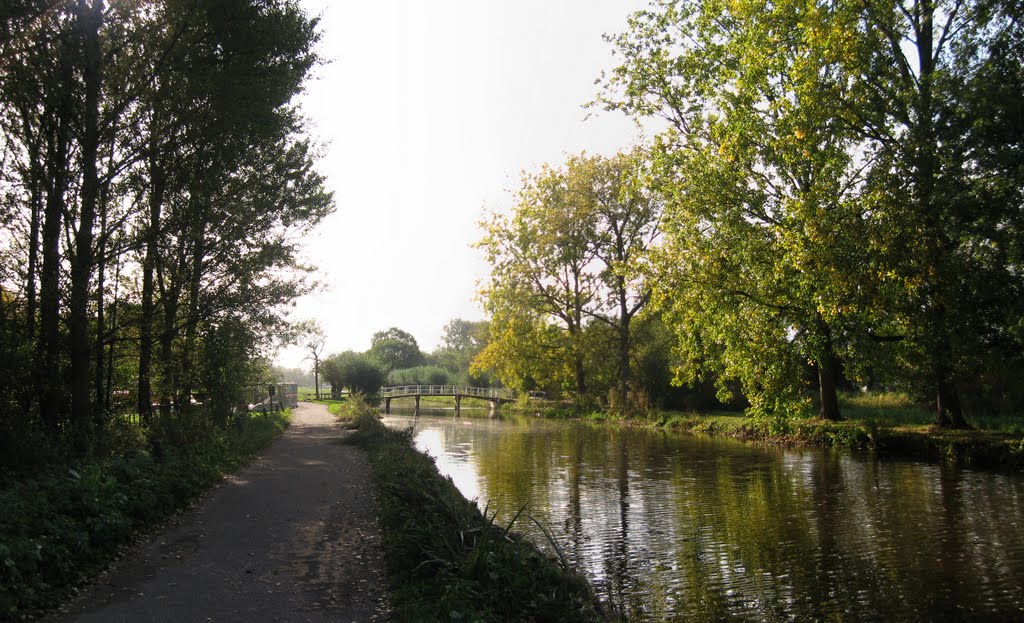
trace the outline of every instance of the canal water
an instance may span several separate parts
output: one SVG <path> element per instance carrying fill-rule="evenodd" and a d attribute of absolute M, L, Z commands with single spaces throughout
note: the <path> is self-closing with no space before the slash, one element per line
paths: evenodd
<path fill-rule="evenodd" d="M 953 469 L 931 464 L 875 459 L 843 452 L 754 447 L 731 441 L 659 431 L 522 417 L 495 419 L 468 416 L 462 415 L 387 416 L 384 421 L 394 427 L 415 426 L 415 445 L 435 458 L 441 472 L 450 476 L 465 496 L 498 513 L 499 519 L 511 519 L 521 508 L 551 528 L 567 558 L 591 580 L 603 598 L 611 601 L 632 621 L 1024 621 L 1024 477 Z M 541 531 L 522 518 L 517 525 L 542 547 L 551 548 Z"/>

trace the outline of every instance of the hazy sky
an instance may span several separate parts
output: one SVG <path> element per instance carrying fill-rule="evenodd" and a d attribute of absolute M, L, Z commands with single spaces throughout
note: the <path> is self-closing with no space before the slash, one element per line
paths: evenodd
<path fill-rule="evenodd" d="M 596 96 L 595 79 L 616 61 L 601 34 L 624 31 L 628 14 L 647 5 L 641 0 L 395 0 L 388 2 L 301 0 L 309 13 L 321 16 L 321 53 L 329 63 L 318 69 L 301 102 L 315 134 L 326 146 L 320 168 L 336 198 L 337 212 L 323 222 L 306 246 L 308 259 L 318 266 L 327 291 L 299 300 L 293 318 L 318 318 L 327 333 L 327 353 L 368 349 L 372 333 L 395 325 L 413 334 L 426 353 L 438 345 L 445 322 L 456 317 L 474 320 L 485 317 L 475 293 L 488 268 L 480 252 L 470 246 L 482 236 L 477 224 L 486 209 L 508 209 L 521 172 L 581 151 L 610 154 L 637 141 L 638 131 L 624 115 L 602 112 L 586 120 L 582 105 Z M 303 352 L 293 348 L 279 353 L 279 363 L 302 367 Z"/>

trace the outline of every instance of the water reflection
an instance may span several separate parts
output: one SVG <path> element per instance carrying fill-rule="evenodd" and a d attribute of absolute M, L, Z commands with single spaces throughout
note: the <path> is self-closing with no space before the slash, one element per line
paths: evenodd
<path fill-rule="evenodd" d="M 506 521 L 522 506 L 554 530 L 567 556 L 590 577 L 601 592 L 634 620 L 865 621 L 965 621 L 1024 620 L 1024 541 L 1021 537 L 1023 477 L 953 470 L 909 462 L 880 462 L 843 453 L 756 448 L 732 442 L 649 431 L 523 418 L 502 419 L 421 415 L 416 426 L 416 445 L 432 455 L 465 495 L 488 504 Z M 393 415 L 388 423 L 406 426 L 411 419 Z"/>

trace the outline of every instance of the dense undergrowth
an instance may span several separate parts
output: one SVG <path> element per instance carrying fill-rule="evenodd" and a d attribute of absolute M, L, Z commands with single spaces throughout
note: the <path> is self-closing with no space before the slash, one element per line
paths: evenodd
<path fill-rule="evenodd" d="M 249 414 L 225 430 L 212 426 L 184 435 L 165 435 L 165 442 L 152 449 L 140 443 L 128 447 L 120 458 L 46 470 L 32 477 L 8 480 L 0 492 L 0 621 L 26 619 L 55 604 L 75 586 L 103 567 L 141 531 L 159 524 L 221 478 L 250 461 L 256 452 L 268 445 L 289 423 L 290 412 L 263 415 Z"/>
<path fill-rule="evenodd" d="M 498 525 L 494 516 L 463 497 L 449 478 L 442 477 L 431 459 L 413 448 L 410 431 L 388 430 L 364 401 L 353 400 L 342 410 L 345 415 L 358 417 L 359 429 L 351 439 L 368 450 L 378 495 L 394 615 L 400 621 L 603 621 L 609 619 L 586 580 L 569 568 L 565 560 L 554 561 L 514 531 L 512 525 Z M 525 524 L 532 521 L 522 512 L 512 524 Z"/>

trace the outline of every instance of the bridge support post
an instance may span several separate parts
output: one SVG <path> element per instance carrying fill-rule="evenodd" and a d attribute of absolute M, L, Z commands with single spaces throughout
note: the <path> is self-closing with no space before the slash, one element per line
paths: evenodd
<path fill-rule="evenodd" d="M 384 410 L 385 414 L 390 414 L 391 402 L 391 398 L 389 397 L 385 399 L 385 408 Z"/>
<path fill-rule="evenodd" d="M 456 394 L 455 399 L 455 415 L 458 416 L 460 415 L 461 406 L 461 402 L 462 396 Z"/>
<path fill-rule="evenodd" d="M 493 399 L 488 401 L 490 406 L 489 411 L 489 417 L 493 418 L 497 417 L 497 413 L 498 401 Z"/>
<path fill-rule="evenodd" d="M 421 396 L 417 395 L 413 398 L 415 398 L 415 403 L 414 416 L 418 416 L 420 411 L 420 400 Z"/>

